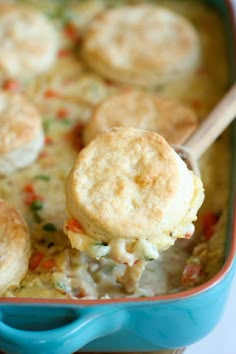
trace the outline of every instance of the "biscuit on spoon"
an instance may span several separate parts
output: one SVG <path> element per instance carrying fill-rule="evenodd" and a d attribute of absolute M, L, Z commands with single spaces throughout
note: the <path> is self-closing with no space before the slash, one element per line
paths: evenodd
<path fill-rule="evenodd" d="M 141 275 L 140 271 L 136 272 L 137 263 L 141 261 L 141 265 L 149 260 L 158 258 L 159 252 L 171 247 L 177 238 L 190 238 L 194 231 L 193 223 L 197 218 L 197 212 L 203 202 L 204 196 L 203 186 L 200 178 L 194 175 L 171 146 L 167 143 L 165 139 L 155 132 L 140 129 L 120 127 L 111 129 L 97 137 L 80 152 L 67 178 L 65 190 L 69 217 L 64 226 L 64 231 L 68 236 L 73 247 L 90 255 L 96 259 L 106 255 L 119 263 L 127 263 L 130 274 L 138 273 L 132 278 L 135 283 Z M 124 284 L 128 290 L 128 285 Z"/>

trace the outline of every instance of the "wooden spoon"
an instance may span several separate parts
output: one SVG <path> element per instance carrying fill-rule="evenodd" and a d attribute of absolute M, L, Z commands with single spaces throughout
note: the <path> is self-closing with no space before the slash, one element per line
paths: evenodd
<path fill-rule="evenodd" d="M 193 170 L 196 174 L 200 175 L 197 161 L 207 149 L 234 119 L 236 116 L 236 82 L 226 94 L 215 107 L 213 110 L 208 116 L 201 124 L 197 130 L 191 135 L 183 145 L 179 146 L 173 146 L 178 153 L 183 159 L 186 163 L 189 168 Z"/>

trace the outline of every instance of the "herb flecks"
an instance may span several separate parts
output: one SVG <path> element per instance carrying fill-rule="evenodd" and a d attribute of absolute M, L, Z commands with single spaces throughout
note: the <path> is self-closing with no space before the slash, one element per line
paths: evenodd
<path fill-rule="evenodd" d="M 35 180 L 39 180 L 48 181 L 52 178 L 48 175 L 44 174 L 39 174 L 41 175 L 36 175 L 35 178 Z"/>
<path fill-rule="evenodd" d="M 52 223 L 47 223 L 43 225 L 43 230 L 50 232 L 56 232 L 57 230 L 56 226 Z"/>
<path fill-rule="evenodd" d="M 43 209 L 44 204 L 43 201 L 42 201 L 38 199 L 35 200 L 31 203 L 30 208 L 32 211 L 37 211 Z"/>

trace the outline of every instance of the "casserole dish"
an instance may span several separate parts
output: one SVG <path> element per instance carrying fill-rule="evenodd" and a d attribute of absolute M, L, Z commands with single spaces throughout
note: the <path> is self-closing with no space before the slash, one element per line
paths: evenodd
<path fill-rule="evenodd" d="M 235 271 L 236 233 L 235 186 L 236 147 L 234 145 L 236 134 L 235 123 L 232 127 L 232 148 L 233 152 L 231 178 L 231 193 L 224 264 L 218 274 L 208 281 L 191 289 L 172 294 L 141 298 L 104 299 L 96 300 L 82 300 L 11 298 L 0 298 L 0 349 L 7 353 L 53 353 L 64 354 L 80 350 L 84 352 L 141 351 L 151 351 L 180 348 L 191 344 L 208 334 L 216 325 L 221 317 Z M 235 15 L 232 1 L 208 1 L 209 5 L 217 8 L 224 21 L 228 37 L 232 82 L 235 77 L 235 68 L 233 64 L 236 56 L 235 49 Z"/>

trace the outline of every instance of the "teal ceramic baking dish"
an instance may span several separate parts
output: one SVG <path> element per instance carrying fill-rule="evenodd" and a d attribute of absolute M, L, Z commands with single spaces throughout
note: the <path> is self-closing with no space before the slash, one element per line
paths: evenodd
<path fill-rule="evenodd" d="M 224 265 L 217 275 L 209 281 L 192 289 L 172 294 L 153 297 L 91 300 L 61 300 L 0 298 L 0 349 L 6 353 L 23 354 L 68 354 L 76 351 L 91 352 L 153 351 L 185 347 L 199 340 L 211 332 L 221 318 L 235 273 L 236 265 L 236 161 L 236 124 L 232 124 L 232 147 L 233 153 L 231 183 L 231 193 Z M 215 7 L 224 20 L 226 30 L 228 37 L 228 43 L 232 83 L 236 78 L 236 4 L 231 0 L 207 0 L 208 5 Z"/>

